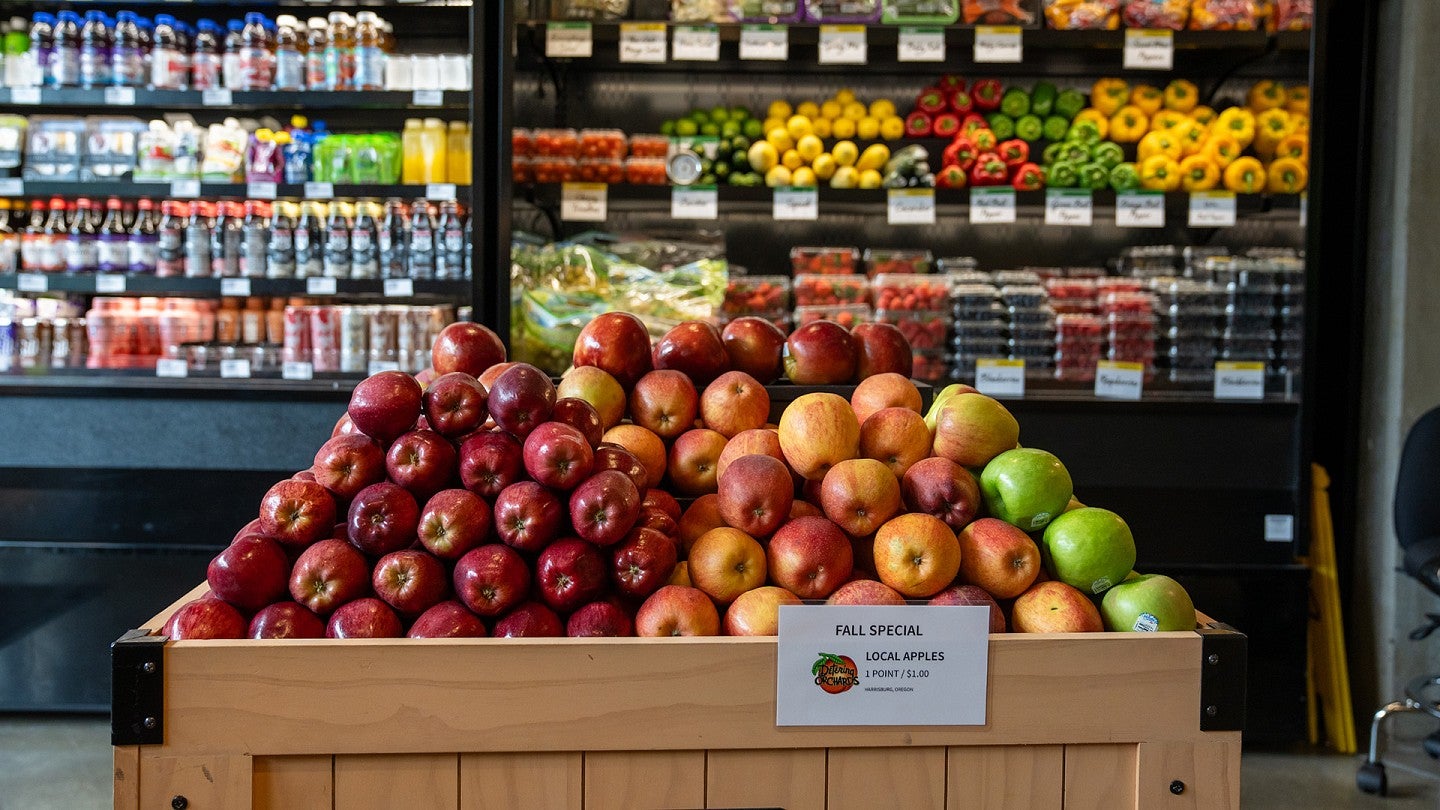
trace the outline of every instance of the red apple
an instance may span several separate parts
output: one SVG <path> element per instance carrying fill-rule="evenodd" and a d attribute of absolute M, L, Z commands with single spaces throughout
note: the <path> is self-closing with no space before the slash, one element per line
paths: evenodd
<path fill-rule="evenodd" d="M 789 520 L 794 520 L 801 517 L 824 517 L 823 513 L 818 507 L 806 501 L 797 498 L 792 504 Z"/>
<path fill-rule="evenodd" d="M 538 426 L 525 438 L 522 455 L 526 469 L 532 479 L 541 484 L 564 492 L 572 489 L 591 474 L 594 463 L 594 453 L 590 444 L 578 429 L 560 422 L 547 422 Z"/>
<path fill-rule="evenodd" d="M 543 637 L 563 637 L 564 629 L 558 616 L 549 608 L 537 602 L 525 602 L 495 623 L 491 637 L 500 638 Z"/>
<path fill-rule="evenodd" d="M 569 511 L 572 525 L 577 535 L 596 546 L 610 546 L 620 541 L 630 530 L 638 519 L 640 510 L 640 495 L 632 480 L 623 473 L 613 470 L 601 470 L 579 485 L 570 496 Z"/>
<path fill-rule="evenodd" d="M 767 455 L 784 462 L 784 456 L 779 442 L 778 431 L 767 428 L 762 428 L 743 431 L 730 438 L 717 463 L 717 480 L 724 475 L 725 471 L 734 460 L 746 455 Z"/>
<path fill-rule="evenodd" d="M 908 340 L 895 325 L 886 323 L 861 323 L 851 331 L 857 350 L 856 380 L 864 380 L 872 376 L 885 373 L 895 373 L 909 378 L 913 372 L 913 353 Z"/>
<path fill-rule="evenodd" d="M 923 400 L 915 384 L 906 376 L 892 371 L 869 376 L 859 382 L 851 396 L 850 400 L 858 421 L 863 424 L 871 415 L 885 408 L 898 407 L 910 410 L 918 414 L 922 412 Z"/>
<path fill-rule="evenodd" d="M 264 536 L 260 529 L 260 521 L 258 517 L 253 519 L 243 526 L 232 538 L 232 542 L 245 536 L 253 534 L 255 535 Z"/>
<path fill-rule="evenodd" d="M 741 371 L 730 371 L 719 376 L 705 388 L 700 400 L 701 415 L 707 428 L 715 430 L 729 439 L 746 430 L 762 428 L 768 422 L 771 407 L 768 392 L 755 378 Z"/>
<path fill-rule="evenodd" d="M 488 418 L 488 391 L 470 374 L 456 371 L 441 375 L 424 390 L 423 399 L 426 419 L 430 428 L 447 438 L 455 438 L 481 429 Z"/>
<path fill-rule="evenodd" d="M 626 539 L 614 548 L 611 558 L 611 574 L 617 591 L 628 597 L 643 599 L 665 584 L 672 574 L 677 561 L 677 550 L 674 541 L 660 532 L 646 528 L 637 528 L 627 535 Z"/>
<path fill-rule="evenodd" d="M 626 637 L 634 635 L 634 625 L 631 616 L 617 604 L 609 601 L 597 601 L 583 606 L 570 615 L 566 625 L 566 635 L 570 637 Z"/>
<path fill-rule="evenodd" d="M 254 615 L 249 624 L 248 638 L 255 639 L 323 638 L 325 633 L 325 623 L 311 611 L 293 601 L 285 601 L 268 605 Z"/>
<path fill-rule="evenodd" d="M 372 574 L 372 587 L 375 594 L 402 615 L 417 616 L 441 601 L 447 588 L 446 573 L 438 559 L 426 552 L 412 549 L 393 552 L 380 558 Z"/>
<path fill-rule="evenodd" d="M 1004 612 L 994 598 L 982 588 L 975 585 L 953 585 L 928 600 L 927 604 L 940 606 L 949 605 L 972 606 L 985 606 L 990 608 L 990 615 L 989 633 L 1006 633 L 1006 623 Z"/>
<path fill-rule="evenodd" d="M 698 538 L 713 529 L 727 525 L 719 511 L 719 494 L 712 493 L 697 498 L 684 513 L 678 525 L 677 541 L 680 547 L 681 556 L 687 556 L 689 550 Z"/>
<path fill-rule="evenodd" d="M 348 413 L 344 413 L 339 418 L 333 427 L 331 436 L 349 435 L 359 433 L 359 429 L 355 426 Z"/>
<path fill-rule="evenodd" d="M 941 519 L 954 530 L 958 531 L 970 523 L 978 513 L 982 502 L 979 486 L 973 475 L 962 466 L 946 458 L 932 457 L 917 462 L 906 471 L 901 482 L 901 492 L 907 511 L 929 514 Z"/>
<path fill-rule="evenodd" d="M 456 467 L 456 452 L 454 446 L 440 434 L 428 429 L 411 431 L 397 438 L 386 453 L 386 470 L 391 481 L 411 492 L 417 500 L 425 500 L 451 483 Z"/>
<path fill-rule="evenodd" d="M 933 596 L 953 582 L 958 573 L 961 560 L 961 549 L 953 531 L 939 519 L 927 514 L 909 513 L 892 519 L 879 528 L 874 539 L 873 552 L 876 572 L 884 583 L 905 596 L 915 598 Z"/>
<path fill-rule="evenodd" d="M 706 594 L 695 588 L 667 584 L 648 597 L 638 610 L 635 621 L 636 635 L 643 637 L 714 636 L 719 634 L 720 619 L 714 604 Z"/>
<path fill-rule="evenodd" d="M 1035 542 L 1022 530 L 1004 521 L 993 518 L 980 518 L 967 526 L 956 535 L 961 547 L 960 577 L 963 581 L 979 586 L 998 599 L 1012 599 L 1029 589 L 1034 582 L 1041 566 L 1041 554 Z"/>
<path fill-rule="evenodd" d="M 803 385 L 843 384 L 851 382 L 855 375 L 858 358 L 858 348 L 856 342 L 844 328 L 833 322 L 822 320 L 809 323 L 794 331 L 786 340 L 783 361 L 786 376 L 792 383 Z"/>
<path fill-rule="evenodd" d="M 668 493 L 658 489 L 649 489 L 645 493 L 641 503 L 642 509 L 657 508 L 671 516 L 674 520 L 679 521 L 683 513 L 683 509 L 675 498 Z"/>
<path fill-rule="evenodd" d="M 215 639 L 240 639 L 246 636 L 247 624 L 243 616 L 235 607 L 224 601 L 202 598 L 188 603 L 177 610 L 164 625 L 160 633 L 174 640 Z"/>
<path fill-rule="evenodd" d="M 656 370 L 645 374 L 635 385 L 630 397 L 630 416 L 634 423 L 651 431 L 663 439 L 672 439 L 693 428 L 698 410 L 699 398 L 694 385 L 690 378 L 680 371 L 672 370 Z"/>
<path fill-rule="evenodd" d="M 803 599 L 822 599 L 829 596 L 848 580 L 853 571 L 854 561 L 851 543 L 837 525 L 822 517 L 801 517 L 788 522 L 770 539 L 767 552 L 768 566 L 771 580 Z"/>
<path fill-rule="evenodd" d="M 605 561 L 600 552 L 591 544 L 574 538 L 564 538 L 553 543 L 541 552 L 536 562 L 536 582 L 540 595 L 551 608 L 561 613 L 568 613 L 604 594 L 608 578 Z"/>
<path fill-rule="evenodd" d="M 328 615 L 338 607 L 365 594 L 370 585 L 370 567 L 361 553 L 345 541 L 328 539 L 319 541 L 302 552 L 293 567 L 289 582 L 289 593 L 296 602 L 321 616 Z"/>
<path fill-rule="evenodd" d="M 642 505 L 641 514 L 635 528 L 645 528 L 654 530 L 659 532 L 668 538 L 675 538 L 678 534 L 678 522 L 662 509 L 651 507 L 646 507 Z"/>
<path fill-rule="evenodd" d="M 515 362 L 501 362 L 493 365 L 477 376 L 477 380 L 488 392 L 493 389 L 494 383 L 502 373 L 510 368 L 520 364 Z"/>
<path fill-rule="evenodd" d="M 459 450 L 459 471 L 461 482 L 465 489 L 486 498 L 495 498 L 504 488 L 524 477 L 523 448 L 519 441 L 508 433 L 497 431 L 473 435 L 465 440 Z"/>
<path fill-rule="evenodd" d="M 555 387 L 547 374 L 533 366 L 521 363 L 509 368 L 498 377 L 489 392 L 488 408 L 491 416 L 497 426 L 520 439 L 525 438 L 534 428 L 550 419 L 556 397 Z"/>
<path fill-rule="evenodd" d="M 564 423 L 578 429 L 592 448 L 599 445 L 602 440 L 604 429 L 600 416 L 595 407 L 583 399 L 572 397 L 564 397 L 557 400 L 553 409 L 551 419 L 556 422 Z"/>
<path fill-rule="evenodd" d="M 782 352 L 786 339 L 785 334 L 769 320 L 753 316 L 744 316 L 727 323 L 722 333 L 722 342 L 726 349 L 733 369 L 747 373 L 764 385 L 780 378 L 783 372 Z"/>
<path fill-rule="evenodd" d="M 261 501 L 259 516 L 261 533 L 287 545 L 304 547 L 326 536 L 335 521 L 335 502 L 327 489 L 315 482 L 287 480 L 277 483 L 269 489 Z"/>
<path fill-rule="evenodd" d="M 870 415 L 861 425 L 860 453 L 863 457 L 880 461 L 890 468 L 897 478 L 903 477 L 912 465 L 930 456 L 931 448 L 931 434 L 921 415 L 915 411 L 902 407 L 886 407 Z"/>
<path fill-rule="evenodd" d="M 365 638 L 397 638 L 403 636 L 403 628 L 399 619 L 388 605 L 376 598 L 362 598 L 341 606 L 330 616 L 326 629 L 326 637 L 336 639 Z"/>
<path fill-rule="evenodd" d="M 905 598 L 893 589 L 878 581 L 866 579 L 857 579 L 843 584 L 827 598 L 826 604 L 837 605 L 905 605 Z"/>
<path fill-rule="evenodd" d="M 628 476 L 640 491 L 647 491 L 649 479 L 649 470 L 634 453 L 622 447 L 612 444 L 602 444 L 595 452 L 595 462 L 592 471 L 613 470 L 618 471 Z"/>
<path fill-rule="evenodd" d="M 530 590 L 530 572 L 524 560 L 511 548 L 498 544 L 490 544 L 471 550 L 456 563 L 452 578 L 455 596 L 470 610 L 482 617 L 493 617 L 501 615 L 524 600 Z"/>
<path fill-rule="evenodd" d="M 409 547 L 416 541 L 419 518 L 419 507 L 413 495 L 398 485 L 386 481 L 367 487 L 358 494 L 350 506 L 347 522 L 347 535 L 354 546 L 374 558 Z"/>
<path fill-rule="evenodd" d="M 361 433 L 335 435 L 323 445 L 315 455 L 312 470 L 315 475 L 315 481 L 323 486 L 342 502 L 347 502 L 365 487 L 384 480 L 386 473 L 385 453 L 375 441 Z"/>
<path fill-rule="evenodd" d="M 668 462 L 669 478 L 675 490 L 684 495 L 697 496 L 717 491 L 717 469 L 719 457 L 724 450 L 727 440 L 721 433 L 707 429 L 693 429 L 678 437 L 671 449 Z"/>
<path fill-rule="evenodd" d="M 274 541 L 258 535 L 247 535 L 236 540 L 213 559 L 207 569 L 207 580 L 212 594 L 246 612 L 253 612 L 275 601 L 286 593 L 291 564 L 283 549 Z"/>
<path fill-rule="evenodd" d="M 418 538 L 427 551 L 444 560 L 456 560 L 485 541 L 490 534 L 492 522 L 491 508 L 486 502 L 471 492 L 461 489 L 447 489 L 437 493 L 427 501 L 421 512 L 417 529 Z"/>
<path fill-rule="evenodd" d="M 356 428 L 385 445 L 412 428 L 420 417 L 422 404 L 422 392 L 418 383 L 410 375 L 397 371 L 387 371 L 373 375 L 358 383 L 352 394 L 347 411 Z"/>
<path fill-rule="evenodd" d="M 567 512 L 557 495 L 535 482 L 521 481 L 506 487 L 496 498 L 494 508 L 494 524 L 499 538 L 508 546 L 524 552 L 538 552 L 555 540 L 563 531 Z"/>
<path fill-rule="evenodd" d="M 842 461 L 829 470 L 822 481 L 820 493 L 820 506 L 829 519 L 850 535 L 860 537 L 872 534 L 884 523 L 896 515 L 901 510 L 901 494 L 899 482 L 888 466 L 873 459 L 864 458 Z"/>
<path fill-rule="evenodd" d="M 431 351 L 432 365 L 436 372 L 442 375 L 454 372 L 462 372 L 477 377 L 488 368 L 507 359 L 504 344 L 497 334 L 485 326 L 477 323 L 460 321 L 447 325 L 436 338 Z"/>
<path fill-rule="evenodd" d="M 1011 621 L 1014 632 L 1036 633 L 1101 632 L 1104 628 L 1102 619 L 1098 610 L 1092 602 L 1082 591 L 1058 581 L 1038 582 L 1014 601 L 1011 613 Z"/>
<path fill-rule="evenodd" d="M 859 452 L 860 426 L 848 401 L 837 395 L 829 393 L 809 393 L 796 398 L 783 412 L 778 430 L 780 444 L 788 465 L 804 478 L 814 481 L 822 480 L 831 467 L 844 460 L 856 458 Z"/>
<path fill-rule="evenodd" d="M 728 604 L 741 594 L 765 584 L 767 571 L 766 552 L 758 541 L 738 529 L 723 527 L 711 530 L 696 540 L 688 555 L 688 572 L 695 586 L 720 604 Z"/>
<path fill-rule="evenodd" d="M 414 374 L 417 383 L 421 385 L 423 391 L 441 375 L 432 366 L 424 369 Z"/>
<path fill-rule="evenodd" d="M 727 524 L 755 537 L 770 536 L 788 517 L 794 497 L 794 486 L 790 471 L 784 463 L 768 455 L 747 455 L 734 460 L 719 479 L 718 491 L 720 516 Z"/>
<path fill-rule="evenodd" d="M 724 634 L 731 636 L 774 636 L 778 634 L 779 609 L 782 604 L 803 604 L 796 595 L 781 587 L 763 586 L 740 595 L 726 610 L 723 621 Z"/>
<path fill-rule="evenodd" d="M 630 451 L 644 464 L 647 471 L 646 488 L 655 488 L 665 476 L 667 464 L 666 449 L 662 439 L 651 431 L 637 425 L 624 424 L 616 426 L 606 431 L 601 443 L 614 443 Z"/>
<path fill-rule="evenodd" d="M 578 398 L 591 404 L 595 409 L 605 430 L 619 424 L 625 413 L 627 405 L 626 393 L 617 380 L 604 370 L 591 366 L 583 366 L 570 369 L 564 374 L 557 388 L 557 396 L 563 398 Z"/>
<path fill-rule="evenodd" d="M 449 600 L 434 605 L 418 617 L 411 626 L 407 636 L 412 639 L 479 638 L 487 637 L 488 633 L 482 621 L 457 601 Z"/>
<path fill-rule="evenodd" d="M 575 343 L 572 360 L 574 366 L 596 366 L 612 375 L 628 391 L 646 373 L 652 369 L 652 360 L 650 338 L 645 326 L 636 315 L 623 312 L 610 312 L 594 317 L 581 331 Z"/>
<path fill-rule="evenodd" d="M 730 368 L 730 361 L 719 331 L 712 324 L 698 321 L 686 321 L 672 328 L 654 345 L 652 352 L 653 368 L 658 369 L 673 369 L 686 374 L 697 388 L 705 386 Z"/>

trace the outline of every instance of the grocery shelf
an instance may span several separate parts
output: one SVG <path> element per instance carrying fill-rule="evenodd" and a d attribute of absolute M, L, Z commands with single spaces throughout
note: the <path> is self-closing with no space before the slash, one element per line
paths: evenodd
<path fill-rule="evenodd" d="M 293 109 L 298 110 L 468 110 L 471 94 L 467 91 L 387 91 L 365 92 L 281 91 L 176 91 L 139 88 L 0 88 L 0 108 L 32 109 L 39 108 L 83 108 L 83 112 L 94 112 L 97 107 L 129 107 L 148 110 L 213 110 L 219 113 L 235 110 Z"/>
<path fill-rule="evenodd" d="M 472 5 L 472 0 L 418 0 L 411 2 L 404 0 L 326 0 L 318 3 L 313 0 L 247 0 L 238 3 L 233 0 L 85 0 L 84 5 L 103 6 L 137 6 L 170 8 L 227 6 L 245 9 L 273 7 L 294 8 L 361 8 L 423 8 L 427 9 L 456 8 L 469 9 Z M 22 3 L 15 0 L 4 0 L 0 6 L 19 5 L 30 7 L 53 7 L 74 5 L 73 0 L 26 0 Z"/>
<path fill-rule="evenodd" d="M 360 296 L 384 296 L 399 300 L 423 298 L 468 299 L 473 291 L 471 281 L 434 280 L 322 279 L 324 283 L 334 282 L 334 292 L 312 292 L 312 279 L 245 278 L 241 279 L 163 277 L 149 275 L 118 275 L 125 285 L 122 291 L 112 292 L 113 287 L 97 291 L 97 280 L 117 277 L 88 274 L 11 274 L 0 274 L 0 289 L 35 291 L 34 280 L 39 279 L 47 292 L 117 294 L 192 297 L 217 297 L 230 292 L 229 285 L 239 281 L 248 287 L 247 295 L 264 296 L 303 296 L 307 295 Z M 410 290 L 396 289 L 408 286 Z"/>
<path fill-rule="evenodd" d="M 208 394 L 231 395 L 274 394 L 292 398 L 296 395 L 347 395 L 365 375 L 316 373 L 312 380 L 285 380 L 276 372 L 257 372 L 248 379 L 221 379 L 217 371 L 204 372 L 194 371 L 184 378 L 157 377 L 153 369 L 37 368 L 0 372 L 0 390 L 9 395 L 28 393 L 93 395 L 98 388 L 109 394 L 203 395 Z"/>
<path fill-rule="evenodd" d="M 367 184 L 363 185 L 339 184 L 273 184 L 273 193 L 266 184 L 221 183 L 202 182 L 184 189 L 186 181 L 145 183 L 126 180 L 85 182 L 10 180 L 8 186 L 0 180 L 0 195 L 10 196 L 115 197 L 127 199 L 150 198 L 325 198 L 327 190 L 329 198 L 387 197 L 445 199 L 461 198 L 468 195 L 469 187 L 450 184 L 410 185 Z"/>

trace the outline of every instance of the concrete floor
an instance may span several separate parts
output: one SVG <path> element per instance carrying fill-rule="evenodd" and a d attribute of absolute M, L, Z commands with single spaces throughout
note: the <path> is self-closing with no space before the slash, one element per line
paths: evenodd
<path fill-rule="evenodd" d="M 0 810 L 89 810 L 111 807 L 109 724 L 104 718 L 0 716 Z M 1440 768 L 1419 755 L 1417 738 L 1398 741 L 1389 776 L 1391 795 L 1386 799 L 1362 796 L 1354 788 L 1354 774 L 1359 758 L 1313 753 L 1246 752 L 1242 768 L 1242 808 L 1258 810 L 1340 810 L 1344 808 L 1379 810 L 1432 810 L 1440 806 Z"/>

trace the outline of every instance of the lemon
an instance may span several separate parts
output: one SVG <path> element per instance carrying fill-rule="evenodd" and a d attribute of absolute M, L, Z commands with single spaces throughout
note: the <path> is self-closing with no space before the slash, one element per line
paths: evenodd
<path fill-rule="evenodd" d="M 814 101 L 805 101 L 796 106 L 795 114 L 801 116 L 812 119 L 821 115 L 820 107 Z"/>
<path fill-rule="evenodd" d="M 869 116 L 882 120 L 892 117 L 896 115 L 896 106 L 892 100 L 881 98 L 870 103 L 869 108 Z"/>
<path fill-rule="evenodd" d="M 842 104 L 836 100 L 832 99 L 826 101 L 820 105 L 820 116 L 825 118 L 832 119 L 841 117 L 843 110 Z"/>
<path fill-rule="evenodd" d="M 798 139 L 796 146 L 796 150 L 807 163 L 812 161 L 824 151 L 823 141 L 814 134 L 809 134 Z"/>
<path fill-rule="evenodd" d="M 813 129 L 809 118 L 801 115 L 794 115 L 787 120 L 786 127 L 791 137 L 797 140 L 802 137 L 812 133 Z"/>
<path fill-rule="evenodd" d="M 790 104 L 783 100 L 776 100 L 771 103 L 767 110 L 767 118 L 787 119 L 794 113 Z"/>
<path fill-rule="evenodd" d="M 855 164 L 859 154 L 856 146 L 852 141 L 844 140 L 836 143 L 832 149 L 831 153 L 836 163 L 842 167 L 849 167 Z"/>
<path fill-rule="evenodd" d="M 883 179 L 881 173 L 877 170 L 872 169 L 859 172 L 858 187 L 862 189 L 877 189 L 881 188 Z"/>
<path fill-rule="evenodd" d="M 832 136 L 833 128 L 833 119 L 825 118 L 812 119 L 812 131 L 814 135 L 824 139 Z"/>
<path fill-rule="evenodd" d="M 794 140 L 785 127 L 777 127 L 767 131 L 766 140 L 778 153 L 793 148 L 794 144 Z"/>
<path fill-rule="evenodd" d="M 873 144 L 865 149 L 854 165 L 860 170 L 877 170 L 883 167 L 890 158 L 890 149 L 882 144 Z"/>
<path fill-rule="evenodd" d="M 784 128 L 786 119 L 771 117 L 766 119 L 765 119 L 762 125 L 762 133 L 768 133 L 777 128 Z"/>
<path fill-rule="evenodd" d="M 904 135 L 904 119 L 895 115 L 890 115 L 880 120 L 880 134 L 881 138 L 887 141 L 901 140 Z"/>
<path fill-rule="evenodd" d="M 816 177 L 820 180 L 829 180 L 834 174 L 838 168 L 838 164 L 833 156 L 827 153 L 822 153 L 815 158 L 811 167 Z"/>
<path fill-rule="evenodd" d="M 799 187 L 815 187 L 818 183 L 816 173 L 811 169 L 807 167 L 800 167 L 792 172 L 791 185 Z"/>
<path fill-rule="evenodd" d="M 779 158 L 777 151 L 771 144 L 765 141 L 756 141 L 748 150 L 747 157 L 752 169 L 759 172 L 766 172 L 778 164 Z"/>
<path fill-rule="evenodd" d="M 780 163 L 786 168 L 792 171 L 805 165 L 806 161 L 796 149 L 790 149 L 785 151 L 781 157 Z"/>
<path fill-rule="evenodd" d="M 858 102 L 851 101 L 845 104 L 842 111 L 843 117 L 859 122 L 858 121 L 866 116 L 868 111 L 865 105 Z"/>
<path fill-rule="evenodd" d="M 769 169 L 765 176 L 765 182 L 768 187 L 787 186 L 791 185 L 792 181 L 791 171 L 787 168 L 783 166 L 776 166 Z"/>
<path fill-rule="evenodd" d="M 859 180 L 859 174 L 853 167 L 847 166 L 842 166 L 836 170 L 830 181 L 831 188 L 841 189 L 851 189 L 856 187 Z"/>
<path fill-rule="evenodd" d="M 856 96 L 854 91 L 848 88 L 843 88 L 835 94 L 835 100 L 842 104 L 846 104 L 856 101 Z"/>
<path fill-rule="evenodd" d="M 867 116 L 859 120 L 857 127 L 857 134 L 859 138 L 866 140 L 873 140 L 879 137 L 880 133 L 880 122 L 875 118 Z"/>
<path fill-rule="evenodd" d="M 851 119 L 842 117 L 834 121 L 832 127 L 832 136 L 838 139 L 847 139 L 855 137 L 856 131 L 856 121 Z"/>

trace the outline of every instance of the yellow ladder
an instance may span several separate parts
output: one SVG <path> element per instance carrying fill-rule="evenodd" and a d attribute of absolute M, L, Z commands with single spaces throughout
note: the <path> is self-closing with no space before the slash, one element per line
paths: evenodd
<path fill-rule="evenodd" d="M 1354 754 L 1357 748 L 1348 669 L 1346 658 L 1335 551 L 1334 532 L 1328 490 L 1330 479 L 1325 469 L 1317 464 L 1312 464 L 1312 536 L 1308 563 L 1311 571 L 1307 661 L 1307 703 L 1309 740 L 1313 744 L 1319 743 L 1318 714 L 1322 711 L 1327 744 L 1339 753 Z"/>

